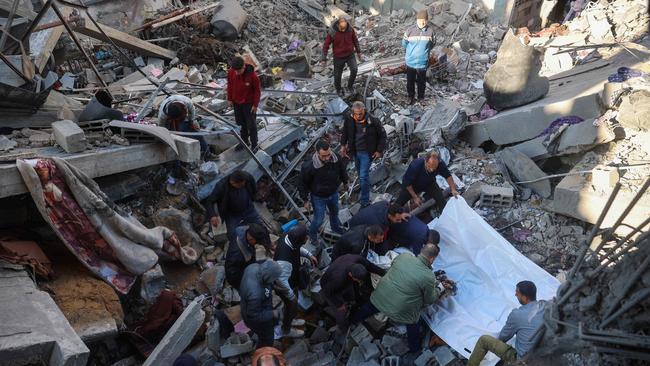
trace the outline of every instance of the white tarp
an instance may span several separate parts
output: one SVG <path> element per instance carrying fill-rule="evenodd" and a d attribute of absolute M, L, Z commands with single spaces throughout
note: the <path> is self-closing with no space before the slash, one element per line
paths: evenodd
<path fill-rule="evenodd" d="M 559 281 L 524 256 L 486 222 L 461 198 L 456 199 L 450 198 L 441 216 L 428 225 L 437 230 L 441 236 L 440 253 L 433 266 L 435 270 L 445 270 L 449 278 L 457 282 L 458 290 L 455 296 L 443 300 L 438 304 L 430 306 L 422 315 L 433 331 L 451 347 L 462 355 L 468 358 L 478 338 L 485 334 L 496 336 L 505 323 L 511 310 L 520 306 L 514 294 L 516 283 L 525 280 L 533 281 L 537 288 L 537 298 L 541 300 L 549 300 L 553 298 L 559 285 Z M 495 355 L 489 353 L 481 366 L 495 365 L 498 361 Z"/>

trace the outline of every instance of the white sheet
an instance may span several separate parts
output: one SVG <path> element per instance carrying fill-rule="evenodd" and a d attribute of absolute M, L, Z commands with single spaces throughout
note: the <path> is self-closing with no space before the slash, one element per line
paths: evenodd
<path fill-rule="evenodd" d="M 511 310 L 520 306 L 514 294 L 516 283 L 523 280 L 533 281 L 537 288 L 537 298 L 547 300 L 552 298 L 560 284 L 556 279 L 524 256 L 486 222 L 461 198 L 450 198 L 441 216 L 429 224 L 430 228 L 436 229 L 441 235 L 440 254 L 434 264 L 434 269 L 444 269 L 449 277 L 458 283 L 458 291 L 456 295 L 428 308 L 422 315 L 433 331 L 451 347 L 462 355 L 468 358 L 478 338 L 485 334 L 496 336 L 505 323 Z M 493 366 L 499 361 L 494 354 L 489 353 L 480 366 Z"/>

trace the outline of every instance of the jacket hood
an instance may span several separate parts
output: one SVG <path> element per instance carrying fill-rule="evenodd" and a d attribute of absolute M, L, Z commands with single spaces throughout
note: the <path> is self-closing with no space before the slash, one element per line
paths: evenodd
<path fill-rule="evenodd" d="M 271 284 L 279 278 L 281 274 L 282 270 L 281 266 L 276 262 L 271 260 L 267 260 L 260 264 L 259 275 L 262 283 L 267 284 Z"/>
<path fill-rule="evenodd" d="M 333 23 L 331 27 L 333 31 L 338 32 L 339 30 L 339 23 L 342 18 L 339 18 Z M 348 25 L 345 31 L 343 32 L 350 32 L 352 28 L 349 20 L 346 19 L 348 23 Z"/>
<path fill-rule="evenodd" d="M 244 74 L 252 73 L 254 71 L 254 67 L 252 65 L 248 64 L 246 64 L 245 67 Z"/>

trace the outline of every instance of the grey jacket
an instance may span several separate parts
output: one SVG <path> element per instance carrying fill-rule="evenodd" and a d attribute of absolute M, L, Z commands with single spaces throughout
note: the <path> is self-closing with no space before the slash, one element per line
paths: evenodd
<path fill-rule="evenodd" d="M 286 296 L 289 300 L 293 300 L 297 295 L 291 287 L 289 283 L 289 279 L 293 271 L 293 266 L 290 262 L 282 260 L 277 260 L 276 263 L 281 267 L 281 273 L 279 278 L 275 281 L 276 290 Z M 305 248 L 300 246 L 300 253 L 301 257 L 309 258 L 313 255 Z M 287 245 L 293 249 L 294 248 L 288 237 L 289 236 L 285 236 L 284 241 L 277 245 Z"/>
<path fill-rule="evenodd" d="M 246 267 L 239 291 L 241 298 L 241 314 L 244 322 L 250 326 L 258 325 L 268 323 L 273 321 L 273 305 L 272 301 L 273 297 L 273 284 L 280 275 L 280 267 L 276 262 L 269 260 L 261 263 L 254 263 Z"/>
<path fill-rule="evenodd" d="M 511 311 L 505 325 L 502 329 L 498 337 L 501 341 L 506 342 L 516 335 L 515 346 L 518 358 L 521 358 L 529 352 L 534 346 L 537 340 L 532 338 L 543 323 L 543 316 L 546 305 L 546 301 L 538 300 L 529 303 Z"/>

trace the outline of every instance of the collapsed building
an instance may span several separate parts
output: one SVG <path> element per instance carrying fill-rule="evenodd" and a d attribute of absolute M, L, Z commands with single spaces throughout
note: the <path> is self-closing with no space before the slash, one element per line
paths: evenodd
<path fill-rule="evenodd" d="M 513 266 L 535 266 L 559 285 L 537 349 L 523 362 L 543 364 L 642 364 L 648 355 L 648 231 L 650 171 L 648 5 L 639 0 L 482 2 L 456 0 L 335 2 L 310 0 L 250 1 L 47 1 L 1 0 L 0 173 L 0 365 L 170 365 L 183 351 L 193 354 L 202 365 L 249 364 L 254 345 L 240 316 L 238 291 L 224 281 L 225 225 L 211 228 L 201 202 L 223 178 L 239 168 L 251 173 L 257 182 L 256 209 L 271 232 L 281 236 L 283 224 L 310 218 L 298 195 L 299 168 L 321 138 L 339 150 L 341 120 L 352 101 L 361 100 L 381 120 L 390 143 L 383 157 L 371 165 L 372 200 L 395 198 L 410 158 L 436 148 L 480 225 L 457 230 L 483 230 L 512 253 Z M 310 287 L 300 292 L 299 306 L 306 323 L 304 339 L 283 342 L 282 349 L 290 365 L 398 365 L 405 350 L 404 330 L 379 315 L 354 328 L 348 337 L 336 337 L 319 292 L 319 279 L 331 261 L 328 248 L 339 238 L 326 221 L 321 233 L 326 249 L 311 246 L 320 261 L 310 274 Z M 237 54 L 256 67 L 264 87 L 258 115 L 259 150 L 237 149 L 241 139 L 225 94 L 227 62 Z M 362 51 L 355 93 L 342 98 L 333 91 L 331 69 L 318 64 L 323 40 L 334 19 L 348 16 L 357 33 Z M 428 73 L 427 98 L 418 105 L 407 105 L 402 34 L 413 22 L 413 12 L 427 9 L 436 40 Z M 430 311 L 422 319 L 430 328 L 418 365 L 463 365 L 473 345 L 459 342 Z M 201 133 L 178 133 L 157 126 L 157 112 L 164 98 L 178 94 L 188 96 L 197 110 Z M 351 185 L 341 197 L 341 219 L 346 223 L 358 210 L 359 181 L 350 165 Z M 221 338 L 216 309 L 223 310 L 236 328 L 231 337 Z M 200 153 L 197 134 L 209 144 L 211 157 Z M 427 207 L 412 213 L 429 222 L 435 219 Z M 152 333 L 142 333 L 143 324 L 160 324 Z M 440 246 L 457 244 L 450 231 Z M 449 214 L 434 224 L 442 227 L 452 221 Z M 274 306 L 284 306 L 276 295 Z"/>

